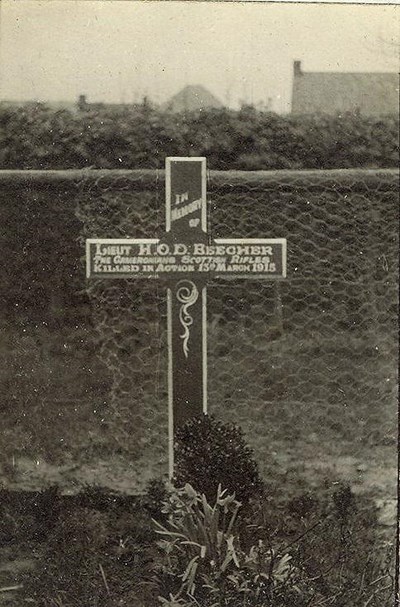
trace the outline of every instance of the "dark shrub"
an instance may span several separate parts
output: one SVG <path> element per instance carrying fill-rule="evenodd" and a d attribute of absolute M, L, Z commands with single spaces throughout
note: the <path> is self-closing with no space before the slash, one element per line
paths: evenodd
<path fill-rule="evenodd" d="M 198 491 L 205 494 L 209 503 L 214 503 L 219 483 L 229 494 L 235 493 L 236 498 L 245 506 L 251 498 L 259 496 L 263 487 L 252 451 L 245 441 L 241 429 L 234 425 L 218 421 L 212 416 L 203 415 L 190 420 L 178 431 L 176 436 L 174 485 L 181 486 L 188 482 Z"/>

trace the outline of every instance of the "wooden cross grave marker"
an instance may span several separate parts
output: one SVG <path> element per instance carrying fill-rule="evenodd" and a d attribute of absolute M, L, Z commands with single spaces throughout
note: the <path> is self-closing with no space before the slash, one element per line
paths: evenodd
<path fill-rule="evenodd" d="M 166 234 L 161 238 L 137 239 L 86 239 L 87 278 L 162 278 L 167 280 L 168 351 L 169 451 L 169 474 L 173 473 L 173 447 L 175 430 L 191 417 L 207 411 L 207 335 L 206 322 L 207 300 L 206 282 L 214 277 L 235 278 L 239 277 L 273 279 L 286 277 L 286 238 L 212 239 L 208 232 L 206 189 L 206 159 L 199 157 L 171 157 L 166 159 Z"/>

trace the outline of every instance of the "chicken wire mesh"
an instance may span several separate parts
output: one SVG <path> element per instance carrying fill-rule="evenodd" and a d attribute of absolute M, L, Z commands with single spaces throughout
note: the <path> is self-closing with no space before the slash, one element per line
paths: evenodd
<path fill-rule="evenodd" d="M 277 174 L 274 181 L 252 180 L 238 174 L 233 182 L 227 174 L 211 175 L 208 182 L 209 220 L 212 237 L 285 237 L 288 241 L 288 278 L 284 282 L 270 283 L 257 280 L 220 280 L 208 284 L 209 410 L 221 418 L 239 423 L 258 452 L 267 451 L 274 440 L 297 440 L 305 434 L 323 441 L 337 431 L 343 440 L 375 441 L 374 432 L 382 433 L 380 438 L 394 434 L 394 397 L 396 386 L 396 263 L 397 217 L 396 195 L 387 174 L 376 174 L 375 179 L 363 182 L 364 174 L 356 171 L 351 178 L 333 180 L 329 174 L 322 174 L 316 183 L 302 175 L 290 175 L 290 184 Z M 99 281 L 87 287 L 95 314 L 101 356 L 112 376 L 110 400 L 114 416 L 132 422 L 125 428 L 138 453 L 148 449 L 162 461 L 166 455 L 167 419 L 165 287 L 136 279 L 127 281 Z M 79 200 L 79 214 L 86 237 L 149 237 L 162 234 L 164 221 L 164 186 L 155 174 L 153 190 L 132 192 L 131 187 L 103 189 L 100 196 L 90 196 L 91 187 L 82 182 Z"/>
<path fill-rule="evenodd" d="M 276 445 L 336 443 L 338 452 L 351 442 L 353 453 L 375 444 L 394 444 L 395 432 L 397 349 L 397 259 L 398 200 L 396 171 L 350 171 L 336 171 L 251 173 L 217 172 L 208 175 L 209 230 L 214 238 L 285 237 L 288 244 L 288 278 L 279 282 L 264 282 L 257 279 L 221 279 L 208 283 L 208 375 L 209 411 L 224 420 L 240 423 L 263 468 Z M 13 185 L 14 211 L 7 210 L 6 220 L 15 226 L 3 238 L 17 242 L 16 261 L 24 285 L 14 285 L 12 266 L 6 278 L 12 290 L 4 304 L 19 330 L 19 340 L 30 339 L 35 353 L 14 363 L 28 385 L 30 414 L 40 416 L 37 444 L 51 433 L 50 452 L 61 436 L 72 452 L 78 441 L 87 448 L 127 453 L 136 465 L 136 481 L 140 486 L 140 476 L 167 471 L 167 376 L 166 289 L 162 282 L 130 279 L 84 281 L 84 242 L 86 238 L 156 237 L 164 233 L 164 180 L 162 171 L 88 172 L 58 178 L 27 177 L 23 187 Z M 26 226 L 31 238 L 18 241 L 27 208 L 34 210 Z M 54 358 L 70 355 L 57 379 Z M 34 365 L 37 391 L 31 389 Z M 23 439 L 32 443 L 32 427 Z"/>

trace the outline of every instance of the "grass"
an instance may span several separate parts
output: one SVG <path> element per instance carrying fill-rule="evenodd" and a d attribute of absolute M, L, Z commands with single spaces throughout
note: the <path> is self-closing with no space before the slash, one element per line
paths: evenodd
<path fill-rule="evenodd" d="M 87 488 L 76 496 L 62 496 L 55 487 L 42 492 L 25 494 L 3 491 L 1 497 L 1 516 L 0 533 L 3 550 L 8 547 L 11 566 L 8 576 L 0 577 L 7 603 L 11 607 L 27 604 L 37 607 L 157 607 L 159 595 L 166 597 L 177 589 L 177 577 L 166 574 L 164 557 L 158 546 L 153 517 L 165 525 L 166 519 L 160 508 L 165 495 L 162 483 L 154 483 L 142 498 L 115 494 L 98 487 Z M 315 490 L 300 481 L 297 486 L 269 485 L 266 496 L 254 504 L 253 512 L 247 514 L 235 531 L 239 536 L 246 551 L 258 536 L 271 543 L 282 553 L 289 553 L 296 564 L 300 588 L 314 587 L 308 602 L 298 600 L 293 605 L 315 607 L 379 607 L 390 604 L 393 593 L 393 550 L 386 548 L 379 533 L 375 508 L 367 498 L 353 496 L 348 488 L 340 486 L 331 477 Z M 29 553 L 31 561 L 30 568 L 18 570 L 18 564 Z M 240 603 L 231 599 L 230 607 L 256 607 L 259 603 Z M 261 606 L 281 607 L 281 603 L 277 600 Z M 187 598 L 183 605 L 196 605 Z M 313 583 L 304 583 L 305 579 L 314 579 Z M 208 601 L 200 605 L 208 607 Z"/>

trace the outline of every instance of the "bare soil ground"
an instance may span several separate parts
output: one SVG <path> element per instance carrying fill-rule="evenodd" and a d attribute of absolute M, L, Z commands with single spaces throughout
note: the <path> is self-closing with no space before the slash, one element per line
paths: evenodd
<path fill-rule="evenodd" d="M 329 476 L 334 476 L 337 481 L 348 482 L 355 494 L 370 495 L 375 501 L 379 509 L 386 512 L 381 520 L 388 518 L 391 509 L 395 518 L 394 505 L 397 501 L 397 469 L 396 450 L 393 445 L 379 445 L 368 450 L 368 454 L 355 456 L 349 453 L 339 455 L 328 453 L 314 445 L 304 445 L 301 457 L 296 449 L 277 444 L 272 452 L 274 461 L 260 462 L 260 467 L 264 477 L 268 481 L 269 475 L 285 476 L 288 484 L 296 482 L 296 478 L 304 481 L 310 486 L 316 486 Z M 115 455 L 104 459 L 99 459 L 83 463 L 75 462 L 66 462 L 57 465 L 22 457 L 14 460 L 0 475 L 0 484 L 3 488 L 16 491 L 36 491 L 56 484 L 66 494 L 76 493 L 85 486 L 100 486 L 115 492 L 131 495 L 137 494 L 144 490 L 150 478 L 143 460 L 132 462 L 125 456 Z"/>

